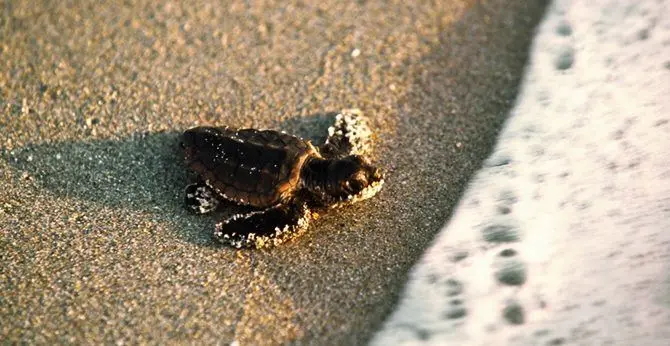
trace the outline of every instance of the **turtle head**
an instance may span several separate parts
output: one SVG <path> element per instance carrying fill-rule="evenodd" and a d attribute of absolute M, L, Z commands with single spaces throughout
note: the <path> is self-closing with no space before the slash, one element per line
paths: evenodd
<path fill-rule="evenodd" d="M 326 182 L 325 190 L 330 196 L 342 201 L 349 201 L 353 202 L 371 197 L 379 191 L 383 182 L 384 176 L 380 169 L 372 165 L 365 157 L 357 155 L 353 155 L 330 161 L 328 168 L 328 178 Z"/>

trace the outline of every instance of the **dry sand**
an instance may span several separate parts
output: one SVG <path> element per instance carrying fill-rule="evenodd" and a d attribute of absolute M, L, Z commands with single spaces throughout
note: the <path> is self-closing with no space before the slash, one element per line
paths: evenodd
<path fill-rule="evenodd" d="M 0 261 L 0 338 L 7 341 L 51 342 L 203 342 L 278 343 L 359 344 L 368 340 L 394 306 L 408 271 L 446 220 L 469 178 L 489 152 L 515 97 L 534 27 L 543 13 L 545 1 L 443 1 L 384 4 L 380 1 L 341 2 L 328 0 L 305 4 L 301 2 L 232 2 L 224 6 L 206 1 L 158 5 L 154 1 L 78 2 L 4 1 L 0 18 Z M 375 199 L 321 216 L 303 237 L 279 248 L 263 251 L 237 251 L 212 245 L 209 236 L 217 217 L 189 215 L 181 205 L 182 189 L 189 179 L 176 144 L 179 131 L 201 124 L 279 128 L 318 140 L 330 123 L 329 113 L 349 106 L 363 109 L 377 130 L 377 159 L 389 172 L 386 187 Z"/>

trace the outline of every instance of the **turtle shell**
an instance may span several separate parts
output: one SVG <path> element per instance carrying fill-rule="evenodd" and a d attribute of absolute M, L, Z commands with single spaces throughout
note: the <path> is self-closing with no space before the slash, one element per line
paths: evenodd
<path fill-rule="evenodd" d="M 308 157 L 320 155 L 310 142 L 288 134 L 271 130 L 241 129 L 237 130 L 224 127 L 195 127 L 184 132 L 182 145 L 185 150 L 186 164 L 203 178 L 208 185 L 224 198 L 240 204 L 245 204 L 257 207 L 268 207 L 289 199 L 298 187 L 302 165 Z"/>

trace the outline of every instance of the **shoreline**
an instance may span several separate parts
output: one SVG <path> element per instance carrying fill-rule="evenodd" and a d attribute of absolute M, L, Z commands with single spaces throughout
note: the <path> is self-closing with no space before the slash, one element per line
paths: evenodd
<path fill-rule="evenodd" d="M 526 60 L 528 45 L 545 4 L 495 0 L 385 6 L 377 0 L 352 4 L 328 1 L 306 7 L 291 1 L 280 6 L 234 2 L 227 9 L 205 2 L 199 5 L 111 2 L 104 5 L 73 8 L 54 3 L 37 6 L 30 2 L 12 2 L 6 25 L 0 27 L 4 42 L 0 95 L 4 112 L 0 122 L 7 129 L 0 169 L 0 218 L 4 232 L 0 251 L 6 255 L 0 286 L 7 293 L 0 307 L 0 334 L 5 340 L 48 342 L 201 342 L 354 344 L 366 342 L 393 309 L 408 272 L 449 216 L 468 180 L 491 150 L 497 134 L 513 102 Z M 180 203 L 188 175 L 176 148 L 175 135 L 185 128 L 208 124 L 280 129 L 307 136 L 321 136 L 329 124 L 324 114 L 344 108 L 360 108 L 372 120 L 377 160 L 389 170 L 384 189 L 373 199 L 321 216 L 300 239 L 267 251 L 238 251 L 212 246 L 209 237 L 218 216 L 190 216 Z"/>

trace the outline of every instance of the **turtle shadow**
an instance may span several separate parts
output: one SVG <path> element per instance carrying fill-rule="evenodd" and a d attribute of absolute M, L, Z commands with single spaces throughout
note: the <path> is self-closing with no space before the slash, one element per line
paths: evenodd
<path fill-rule="evenodd" d="M 183 158 L 179 146 L 179 131 L 156 133 L 137 133 L 125 138 L 113 140 L 68 141 L 53 143 L 29 145 L 9 151 L 3 151 L 1 155 L 17 173 L 17 179 L 27 180 L 60 198 L 67 198 L 101 207 L 108 207 L 149 213 L 160 220 L 167 221 L 175 226 L 178 236 L 199 244 L 210 244 L 209 235 L 206 231 L 206 220 L 197 218 L 189 213 L 183 206 L 183 188 L 189 181 L 190 175 L 183 165 Z"/>
<path fill-rule="evenodd" d="M 150 213 L 160 219 L 172 224 L 178 237 L 200 245 L 217 246 L 211 239 L 211 230 L 216 222 L 233 214 L 252 210 L 247 207 L 242 207 L 224 201 L 214 213 L 206 215 L 195 215 L 184 207 L 184 187 L 196 180 L 196 176 L 183 164 L 183 154 L 179 144 L 181 131 L 174 130 L 169 132 L 147 133 L 136 133 L 122 139 L 108 140 L 69 141 L 29 145 L 11 150 L 0 151 L 0 155 L 16 173 L 15 178 L 27 180 L 61 198 L 70 198 L 102 206 Z M 282 130 L 313 141 L 317 145 L 323 142 L 336 113 L 332 112 L 292 118 L 279 123 L 271 129 Z"/>
<path fill-rule="evenodd" d="M 166 132 L 164 133 L 139 133 L 120 140 L 67 141 L 54 143 L 29 145 L 1 153 L 6 161 L 17 171 L 22 172 L 23 178 L 33 180 L 40 186 L 59 196 L 84 199 L 114 207 L 131 207 L 141 210 L 161 210 L 171 207 L 177 197 L 175 187 L 186 182 L 187 176 L 178 157 L 178 132 Z"/>

